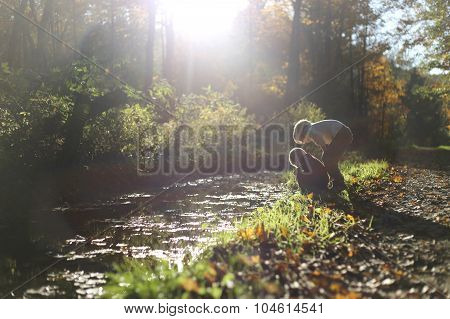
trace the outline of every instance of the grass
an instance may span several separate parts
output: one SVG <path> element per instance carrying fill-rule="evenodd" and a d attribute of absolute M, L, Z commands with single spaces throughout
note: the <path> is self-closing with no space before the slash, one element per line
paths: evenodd
<path fill-rule="evenodd" d="M 278 201 L 271 207 L 260 207 L 246 218 L 237 223 L 235 231 L 220 235 L 219 245 L 209 247 L 201 257 L 179 270 L 165 262 L 149 261 L 128 261 L 116 267 L 116 271 L 109 275 L 108 283 L 104 288 L 104 298 L 247 298 L 280 297 L 287 296 L 283 286 L 283 277 L 289 275 L 289 268 L 294 264 L 299 264 L 301 259 L 308 254 L 313 254 L 320 249 L 327 251 L 327 247 L 338 246 L 346 247 L 348 233 L 353 228 L 362 227 L 362 222 L 333 204 L 317 200 L 313 194 L 303 194 L 297 190 L 293 172 L 285 173 L 284 180 L 289 189 L 285 197 Z M 369 183 L 386 176 L 388 164 L 383 161 L 363 161 L 356 157 L 343 163 L 341 167 L 347 184 L 352 188 L 360 189 Z"/>
<path fill-rule="evenodd" d="M 419 150 L 428 151 L 435 151 L 439 150 L 444 151 L 450 151 L 450 145 L 442 145 L 434 147 L 427 147 L 423 146 L 413 145 L 412 148 L 421 151 Z"/>
<path fill-rule="evenodd" d="M 385 177 L 387 172 L 388 164 L 385 160 L 364 160 L 356 153 L 352 153 L 347 157 L 349 158 L 340 164 L 340 168 L 348 187 L 353 188 L 355 187 L 360 188 L 366 186 L 374 181 Z M 299 190 L 296 178 L 294 171 L 285 172 L 282 177 L 282 182 L 284 182 L 288 189 L 292 191 L 296 191 Z"/>

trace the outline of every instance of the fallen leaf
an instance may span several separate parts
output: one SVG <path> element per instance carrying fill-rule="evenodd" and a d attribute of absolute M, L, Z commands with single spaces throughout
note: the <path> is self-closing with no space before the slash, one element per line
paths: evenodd
<path fill-rule="evenodd" d="M 256 236 L 262 241 L 266 240 L 267 238 L 266 232 L 265 231 L 264 226 L 261 222 L 256 228 L 255 231 Z"/>
<path fill-rule="evenodd" d="M 264 285 L 264 289 L 270 294 L 277 294 L 279 291 L 280 290 L 278 285 L 274 283 L 267 283 Z"/>
<path fill-rule="evenodd" d="M 310 221 L 306 215 L 302 215 L 301 218 L 302 221 L 306 223 L 310 223 Z"/>
<path fill-rule="evenodd" d="M 353 223 L 355 223 L 355 218 L 351 215 L 347 214 L 346 217 L 347 219 Z"/>
<path fill-rule="evenodd" d="M 210 266 L 206 272 L 204 274 L 205 279 L 210 283 L 212 283 L 216 281 L 217 272 L 216 271 L 214 268 L 215 267 Z"/>
<path fill-rule="evenodd" d="M 330 286 L 330 290 L 337 293 L 338 292 L 342 290 L 342 285 L 338 283 L 332 283 Z"/>
<path fill-rule="evenodd" d="M 404 180 L 403 179 L 401 176 L 397 175 L 395 176 L 394 176 L 392 180 L 393 180 L 394 183 L 400 183 Z"/>
<path fill-rule="evenodd" d="M 336 299 L 359 299 L 361 298 L 361 294 L 356 292 L 350 291 L 351 292 L 344 293 L 340 293 L 336 295 Z"/>
<path fill-rule="evenodd" d="M 354 256 L 356 251 L 354 246 L 350 244 L 347 248 L 348 248 L 348 257 L 352 257 Z"/>
<path fill-rule="evenodd" d="M 286 227 L 282 227 L 280 228 L 281 234 L 283 237 L 287 237 L 288 235 L 288 229 Z"/>
<path fill-rule="evenodd" d="M 242 239 L 246 240 L 250 240 L 253 239 L 254 235 L 254 229 L 252 228 L 245 228 L 247 229 L 242 229 L 239 231 L 239 235 Z"/>

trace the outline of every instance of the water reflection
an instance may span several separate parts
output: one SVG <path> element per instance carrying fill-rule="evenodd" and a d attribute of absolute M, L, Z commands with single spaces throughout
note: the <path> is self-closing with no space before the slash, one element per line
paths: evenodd
<path fill-rule="evenodd" d="M 42 247 L 48 247 L 48 256 L 40 260 L 29 260 L 30 264 L 38 265 L 42 268 L 58 258 L 63 260 L 46 275 L 32 282 L 16 297 L 37 298 L 74 298 L 92 298 L 101 294 L 101 287 L 105 282 L 105 272 L 110 271 L 113 263 L 121 261 L 124 257 L 139 258 L 151 257 L 165 259 L 178 264 L 186 254 L 194 257 L 201 252 L 199 244 L 210 242 L 212 234 L 233 228 L 233 221 L 258 207 L 271 203 L 281 196 L 282 190 L 278 184 L 279 176 L 273 173 L 265 173 L 256 175 L 215 177 L 177 184 L 169 191 L 135 214 L 127 217 L 130 211 L 150 198 L 157 192 L 141 192 L 122 196 L 119 200 L 87 206 L 55 208 L 52 212 L 40 212 L 35 220 L 34 229 L 35 236 Z M 86 239 L 105 229 L 110 229 L 90 242 Z"/>

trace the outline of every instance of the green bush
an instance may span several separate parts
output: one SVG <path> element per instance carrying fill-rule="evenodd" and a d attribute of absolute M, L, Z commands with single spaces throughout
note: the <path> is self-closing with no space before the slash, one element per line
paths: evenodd
<path fill-rule="evenodd" d="M 173 143 L 177 130 L 183 130 L 185 134 L 180 134 L 180 140 L 183 146 L 187 149 L 196 150 L 196 158 L 191 158 L 192 161 L 198 162 L 199 158 L 210 155 L 206 149 L 212 149 L 216 151 L 219 159 L 224 159 L 230 163 L 230 159 L 237 154 L 235 147 L 240 139 L 245 129 L 254 129 L 255 127 L 253 118 L 247 115 L 246 109 L 233 101 L 223 94 L 212 90 L 211 88 L 205 88 L 202 94 L 191 94 L 182 96 L 177 102 L 174 112 L 175 117 L 163 125 L 163 133 L 166 144 Z"/>
<path fill-rule="evenodd" d="M 150 106 L 143 106 L 136 104 L 134 105 L 128 105 L 121 109 L 111 109 L 101 114 L 85 126 L 83 134 L 83 154 L 91 160 L 106 155 L 120 155 L 130 157 L 135 155 L 138 135 L 144 144 L 149 147 L 154 148 L 160 143 L 160 134 L 157 126 L 154 120 L 155 117 L 154 108 Z"/>
<path fill-rule="evenodd" d="M 4 103 L 0 109 L 0 144 L 11 153 L 11 155 L 22 161 L 25 165 L 31 165 L 34 163 L 48 161 L 54 161 L 61 149 L 64 142 L 63 135 L 63 129 L 73 105 L 69 96 L 62 96 L 52 95 L 44 91 L 39 90 L 31 93 L 28 100 L 23 101 L 19 104 L 14 103 L 14 99 L 3 99 Z"/>
<path fill-rule="evenodd" d="M 407 134 L 412 142 L 424 146 L 437 146 L 441 144 L 447 144 L 449 140 L 448 120 L 446 112 L 447 112 L 443 96 L 444 92 L 425 87 L 421 87 L 414 90 L 408 97 L 408 102 L 409 112 L 407 118 Z"/>

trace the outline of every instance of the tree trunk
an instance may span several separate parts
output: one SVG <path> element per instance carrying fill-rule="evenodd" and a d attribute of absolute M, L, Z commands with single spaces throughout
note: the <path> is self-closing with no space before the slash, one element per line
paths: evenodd
<path fill-rule="evenodd" d="M 290 105 L 296 101 L 300 95 L 299 88 L 300 90 L 300 32 L 301 30 L 300 11 L 302 3 L 302 0 L 294 0 L 292 3 L 294 11 L 294 15 L 292 23 L 292 28 L 288 67 L 287 74 L 287 83 L 285 95 L 285 101 L 286 105 Z"/>
<path fill-rule="evenodd" d="M 365 80 L 365 61 L 363 61 L 360 65 L 360 73 L 359 104 L 359 113 L 364 116 L 367 115 L 367 108 Z M 365 56 L 367 53 L 367 25 L 363 35 L 363 41 L 362 56 Z"/>
<path fill-rule="evenodd" d="M 24 21 L 23 18 L 16 14 L 14 14 L 14 22 L 9 42 L 9 45 L 7 53 L 7 62 L 12 68 L 20 66 L 20 57 L 21 53 L 20 50 L 20 46 L 23 41 L 20 40 L 23 36 Z M 24 13 L 28 0 L 22 0 L 18 9 L 19 12 Z"/>
<path fill-rule="evenodd" d="M 164 61 L 163 62 L 163 72 L 165 79 L 169 81 L 169 83 L 174 84 L 174 60 L 175 40 L 175 36 L 173 27 L 173 23 L 172 18 L 168 17 L 165 22 L 166 44 Z"/>
<path fill-rule="evenodd" d="M 110 16 L 110 45 L 111 50 L 110 65 L 110 69 L 113 73 L 114 71 L 114 67 L 116 56 L 116 33 L 115 18 L 115 14 L 116 0 L 110 0 L 110 6 L 109 10 Z"/>
<path fill-rule="evenodd" d="M 38 59 L 38 65 L 41 70 L 46 70 L 48 67 L 48 50 L 50 38 L 47 34 L 40 30 L 38 30 L 37 41 L 37 46 L 36 44 Z M 40 24 L 46 30 L 50 31 L 53 18 L 54 10 L 54 0 L 47 0 L 44 7 L 43 14 L 41 19 Z"/>
<path fill-rule="evenodd" d="M 144 91 L 147 92 L 152 87 L 153 81 L 154 56 L 154 50 L 155 30 L 156 4 L 155 0 L 149 0 L 149 25 L 147 42 L 146 49 L 146 61 L 145 78 L 145 82 Z"/>
<path fill-rule="evenodd" d="M 90 119 L 94 119 L 102 113 L 107 111 L 110 109 L 119 107 L 126 103 L 128 98 L 126 94 L 120 90 L 116 90 L 108 93 L 103 96 L 97 97 L 92 101 L 89 96 L 77 93 L 74 97 L 74 107 L 67 121 L 65 132 L 65 139 L 62 152 L 62 165 L 69 165 L 79 163 L 80 157 L 80 147 L 82 143 L 83 131 L 86 124 Z"/>
<path fill-rule="evenodd" d="M 350 94 L 351 104 L 352 110 L 355 109 L 355 97 L 354 78 L 354 69 L 353 64 L 350 69 Z M 350 63 L 353 63 L 353 45 L 352 40 L 353 28 L 350 32 L 349 37 L 349 55 Z"/>
<path fill-rule="evenodd" d="M 332 71 L 333 66 L 332 41 L 332 22 L 331 1 L 329 0 L 327 1 L 326 14 L 324 25 L 325 34 L 324 41 L 324 47 L 323 45 L 324 50 L 322 56 L 322 71 L 321 78 L 320 82 L 323 82 L 327 80 Z"/>
<path fill-rule="evenodd" d="M 386 104 L 387 103 L 383 102 L 382 107 L 381 125 L 380 138 L 381 142 L 384 138 L 384 134 L 385 118 L 385 114 Z"/>

